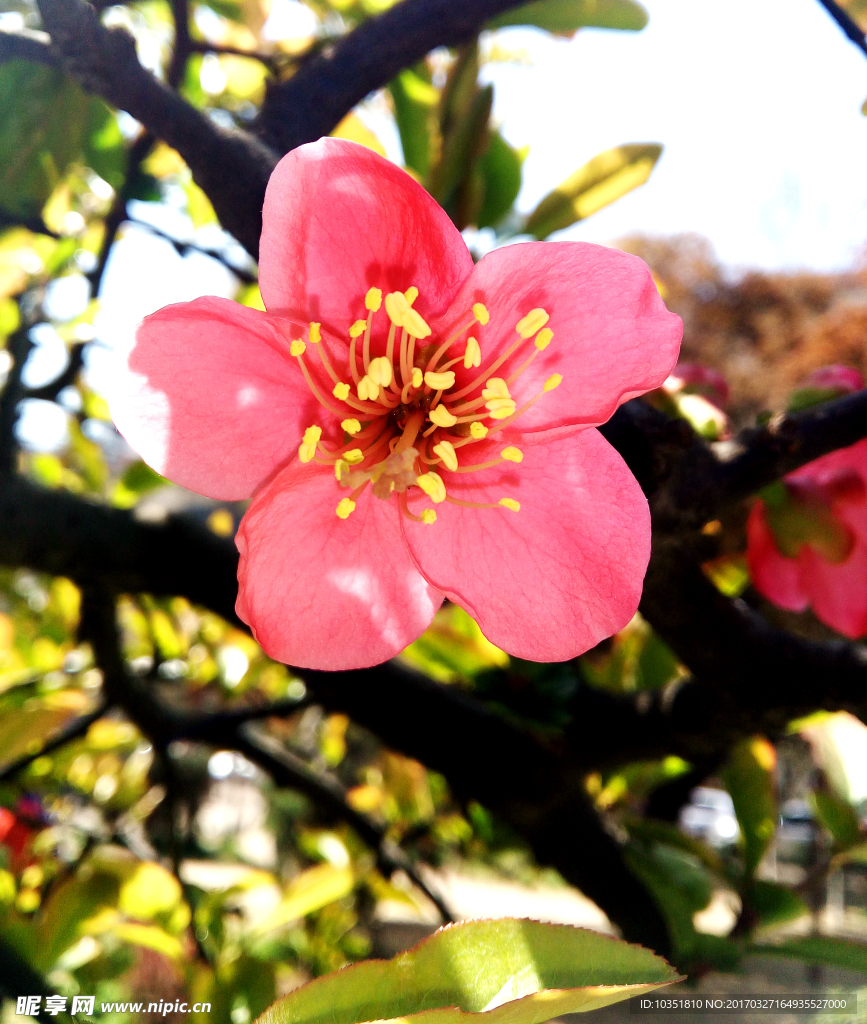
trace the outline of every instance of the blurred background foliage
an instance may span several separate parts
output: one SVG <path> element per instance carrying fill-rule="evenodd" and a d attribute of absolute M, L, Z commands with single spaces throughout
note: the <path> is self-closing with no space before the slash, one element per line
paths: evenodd
<path fill-rule="evenodd" d="M 301 981 L 373 954 L 391 953 L 437 926 L 437 908 L 404 870 L 388 870 L 334 807 L 272 781 L 241 754 L 183 740 L 159 750 L 120 712 L 103 713 L 103 678 L 89 645 L 78 640 L 80 593 L 69 580 L 4 569 L 0 573 L 0 936 L 63 994 L 96 994 L 98 1000 L 208 1000 L 213 1024 L 244 1024 Z M 189 496 L 151 471 L 122 443 L 86 370 L 113 340 L 98 333 L 99 288 L 111 243 L 132 224 L 168 239 L 182 255 L 201 252 L 230 270 L 240 303 L 261 306 L 254 266 L 217 224 L 210 203 L 175 151 L 142 138 L 140 126 L 85 94 L 57 69 L 9 60 L 0 67 L 0 370 L 8 374 L 13 360 L 55 353 L 47 381 L 23 387 L 23 417 L 61 415 L 67 440 L 55 450 L 42 450 L 20 430 L 19 471 L 38 483 L 153 517 L 183 508 L 219 536 L 231 536 L 244 509 Z M 586 776 L 586 789 L 601 814 L 628 838 L 628 862 L 661 907 L 672 932 L 676 964 L 694 973 L 731 969 L 756 949 L 867 972 L 867 853 L 864 727 L 846 716 L 819 715 L 793 724 L 776 747 L 760 736 L 737 745 L 726 763 L 694 766 L 676 757 L 625 764 Z M 340 788 L 347 808 L 372 820 L 460 911 L 456 879 L 505 879 L 538 892 L 565 893 L 565 884 L 483 806 L 456 800 L 443 777 L 387 749 L 372 734 L 308 701 L 303 682 L 265 656 L 249 635 L 184 600 L 130 594 L 118 604 L 125 665 L 169 704 L 202 713 L 294 700 L 297 709 L 262 722 L 263 734 Z M 814 367 L 843 362 L 867 372 L 864 274 L 726 277 L 700 238 L 623 241 L 622 246 L 648 260 L 667 303 L 685 320 L 684 360 L 717 371 L 728 392 L 687 371 L 649 399 L 711 438 L 782 408 L 792 390 Z M 493 85 L 483 83 L 486 63 L 522 59 L 503 36 L 489 32 L 453 52 L 439 51 L 398 75 L 376 102 L 394 121 L 405 167 L 444 206 L 458 228 L 490 228 L 497 244 L 523 237 L 545 239 L 646 182 L 662 150 L 656 142 L 631 142 L 601 153 L 560 183 L 526 216 L 515 212 L 525 152 L 505 141 L 492 117 Z M 557 666 L 519 662 L 490 644 L 467 613 L 447 604 L 402 658 L 440 683 L 469 690 L 502 715 L 554 743 L 572 727 L 574 694 L 589 687 L 628 696 L 675 691 L 687 671 L 641 618 L 582 658 Z M 210 0 L 190 5 L 191 52 L 179 84 L 183 95 L 225 126 L 250 124 L 270 82 L 291 76 L 304 56 L 389 6 L 390 0 L 307 0 L 304 32 L 276 40 L 265 36 L 268 0 Z M 521 24 L 568 36 L 587 24 L 638 31 L 647 17 L 634 0 L 538 0 L 499 18 L 490 28 Z M 103 18 L 134 33 L 142 62 L 165 77 L 174 36 L 173 9 L 163 0 L 106 6 Z M 708 573 L 723 592 L 755 601 L 743 559 L 745 510 L 729 522 L 708 524 Z M 385 153 L 364 108 L 345 117 L 334 133 Z M 38 33 L 39 17 L 29 0 L 1 0 L 5 26 Z M 829 633 L 814 618 L 764 609 L 805 636 Z M 162 227 L 161 207 L 187 216 L 191 231 L 177 237 Z M 867 20 L 867 4 L 852 0 L 852 16 Z"/>

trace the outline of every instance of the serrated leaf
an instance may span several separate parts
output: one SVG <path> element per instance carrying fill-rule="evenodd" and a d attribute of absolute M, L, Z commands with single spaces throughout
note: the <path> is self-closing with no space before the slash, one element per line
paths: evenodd
<path fill-rule="evenodd" d="M 445 927 L 419 945 L 389 961 L 367 961 L 311 982 L 278 1001 L 260 1019 L 259 1024 L 355 1024 L 362 1022 L 403 1020 L 423 1013 L 423 1024 L 464 1024 L 484 1012 L 484 1024 L 538 1024 L 562 1013 L 587 1011 L 678 981 L 678 975 L 667 963 L 648 950 L 602 935 L 564 925 L 549 925 L 531 921 L 506 919 L 495 921 L 473 921 Z"/>
<path fill-rule="evenodd" d="M 568 178 L 556 189 L 544 197 L 528 217 L 524 227 L 525 232 L 541 239 L 588 217 L 646 182 L 662 152 L 662 145 L 644 143 L 622 145 L 600 153 Z"/>
<path fill-rule="evenodd" d="M 638 31 L 644 28 L 649 20 L 644 8 L 633 0 L 536 0 L 534 2 L 504 13 L 488 22 L 486 28 L 497 28 L 518 25 L 535 26 L 560 35 L 572 35 L 581 27 L 599 27 L 624 30 Z"/>

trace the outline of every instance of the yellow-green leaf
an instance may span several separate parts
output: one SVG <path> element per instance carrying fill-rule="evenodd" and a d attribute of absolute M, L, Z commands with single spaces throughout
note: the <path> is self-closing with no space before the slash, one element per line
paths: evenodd
<path fill-rule="evenodd" d="M 488 23 L 488 28 L 497 28 L 515 25 L 532 25 L 560 35 L 571 35 L 580 28 L 589 26 L 636 31 L 643 29 L 649 20 L 644 8 L 633 0 L 536 0 L 521 7 L 505 12 Z"/>
<path fill-rule="evenodd" d="M 738 822 L 741 827 L 745 875 L 750 878 L 757 867 L 774 835 L 777 817 L 777 805 L 775 781 L 776 754 L 772 745 L 764 738 L 756 737 L 741 742 L 734 749 L 723 775 L 724 781 L 733 801 Z"/>
<path fill-rule="evenodd" d="M 524 231 L 540 239 L 588 217 L 646 182 L 662 152 L 662 146 L 653 142 L 618 146 L 597 155 L 544 198 L 527 218 Z"/>
<path fill-rule="evenodd" d="M 278 1001 L 259 1019 L 261 1024 L 356 1024 L 361 1022 L 402 1020 L 424 1012 L 423 1024 L 466 1024 L 479 1013 L 485 1013 L 485 1024 L 537 1024 L 563 1013 L 588 1011 L 671 983 L 679 977 L 667 963 L 648 950 L 603 935 L 563 925 L 549 925 L 531 921 L 506 919 L 495 921 L 473 921 L 445 927 L 413 949 L 387 961 L 367 961 L 313 981 Z"/>

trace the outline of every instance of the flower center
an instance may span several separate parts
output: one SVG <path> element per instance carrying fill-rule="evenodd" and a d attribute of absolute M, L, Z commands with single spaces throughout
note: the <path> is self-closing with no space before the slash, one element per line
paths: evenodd
<path fill-rule="evenodd" d="M 468 333 L 476 323 L 486 325 L 491 317 L 483 303 L 477 303 L 453 324 L 442 341 L 433 339 L 431 328 L 413 306 L 419 291 L 413 286 L 405 292 L 390 292 L 384 298 L 381 289 L 371 287 L 365 298 L 367 315 L 350 326 L 348 373 L 352 382 L 339 378 L 329 357 L 317 322 L 309 325 L 308 341 L 292 340 L 290 347 L 314 396 L 340 423 L 345 442 L 337 448 L 322 442 L 322 427 L 315 424 L 306 429 L 298 452 L 301 463 L 313 461 L 333 467 L 338 483 L 351 492 L 337 504 L 336 515 L 345 520 L 355 509 L 357 499 L 369 485 L 374 496 L 385 501 L 397 495 L 403 515 L 430 525 L 436 521 L 436 510 L 428 507 L 418 516 L 409 510 L 406 492 L 416 486 L 436 505 L 444 501 L 465 507 L 521 509 L 516 499 L 506 496 L 493 503 L 466 502 L 448 494 L 449 474 L 465 474 L 523 460 L 520 449 L 508 445 L 486 462 L 463 464 L 460 450 L 494 436 L 562 382 L 559 373 L 548 378 L 540 392 L 519 407 L 509 389 L 553 338 L 547 311 L 535 307 L 516 323 L 517 340 L 494 359 L 467 384 L 458 387 L 454 367 L 461 362 L 467 371 L 483 365 L 479 341 Z M 522 347 L 532 342 L 532 352 L 507 378 L 494 375 Z M 313 364 L 308 345 L 317 351 L 320 366 Z M 458 355 L 449 355 L 454 346 L 462 349 Z M 371 348 L 385 354 L 372 357 Z"/>

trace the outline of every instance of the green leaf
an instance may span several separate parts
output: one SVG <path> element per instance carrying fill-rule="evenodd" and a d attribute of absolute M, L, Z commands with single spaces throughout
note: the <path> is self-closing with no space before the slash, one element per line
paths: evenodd
<path fill-rule="evenodd" d="M 86 148 L 95 156 L 100 137 L 99 130 L 106 130 L 107 109 L 101 101 L 91 99 L 65 75 L 57 69 L 16 60 L 0 64 L 0 205 L 10 213 L 37 215 L 71 163 L 82 159 Z M 97 130 L 97 138 L 90 139 L 91 130 Z"/>
<path fill-rule="evenodd" d="M 662 152 L 662 145 L 646 143 L 621 145 L 597 155 L 544 198 L 527 218 L 524 231 L 540 239 L 586 218 L 646 182 Z"/>
<path fill-rule="evenodd" d="M 853 805 L 829 791 L 815 790 L 812 795 L 813 804 L 819 821 L 832 835 L 836 850 L 845 850 L 858 844 L 863 837 L 859 816 Z"/>
<path fill-rule="evenodd" d="M 777 805 L 775 785 L 776 755 L 774 749 L 768 741 L 760 737 L 755 737 L 738 744 L 733 751 L 723 776 L 727 788 L 732 798 L 741 832 L 744 855 L 744 873 L 746 878 L 751 878 L 775 833 L 777 814 Z"/>
<path fill-rule="evenodd" d="M 320 909 L 352 892 L 355 885 L 355 877 L 351 868 L 339 868 L 329 864 L 321 864 L 305 870 L 289 885 L 281 902 L 251 930 L 250 936 L 258 936 L 286 925 Z"/>
<path fill-rule="evenodd" d="M 126 147 L 115 116 L 101 100 L 92 99 L 88 110 L 86 128 L 86 137 L 83 152 L 83 162 L 117 190 L 122 186 L 126 168 Z"/>
<path fill-rule="evenodd" d="M 497 224 L 509 211 L 516 200 L 521 187 L 521 179 L 522 155 L 505 141 L 499 132 L 494 131 L 491 136 L 489 147 L 479 160 L 479 167 L 483 181 L 483 200 L 477 219 L 477 226 L 481 228 Z"/>
<path fill-rule="evenodd" d="M 809 912 L 808 906 L 796 893 L 782 885 L 767 881 L 754 881 L 746 894 L 746 900 L 758 915 L 761 925 L 766 926 L 785 923 L 796 919 Z"/>
<path fill-rule="evenodd" d="M 644 8 L 633 0 L 535 0 L 537 1 L 504 13 L 488 22 L 486 28 L 497 28 L 516 25 L 531 25 L 560 35 L 571 35 L 581 27 L 598 27 L 636 31 L 643 29 L 649 20 Z"/>
<path fill-rule="evenodd" d="M 867 973 L 867 944 L 863 944 L 824 936 L 795 938 L 778 945 L 755 945 L 751 947 L 752 952 L 790 957 Z"/>
<path fill-rule="evenodd" d="M 405 165 L 422 177 L 427 174 L 430 166 L 430 149 L 431 143 L 430 120 L 439 99 L 439 91 L 411 69 L 405 69 L 388 86 L 394 103 L 395 117 L 400 136 Z"/>
<path fill-rule="evenodd" d="M 495 921 L 472 921 L 443 928 L 415 948 L 388 961 L 367 961 L 311 982 L 278 1001 L 261 1017 L 261 1024 L 353 1024 L 404 1018 L 426 1011 L 423 1024 L 466 1024 L 468 1014 L 485 1012 L 487 1024 L 538 1024 L 562 1013 L 581 1012 L 613 1003 L 678 980 L 677 972 L 650 951 L 601 935 L 567 926 L 506 919 Z"/>

